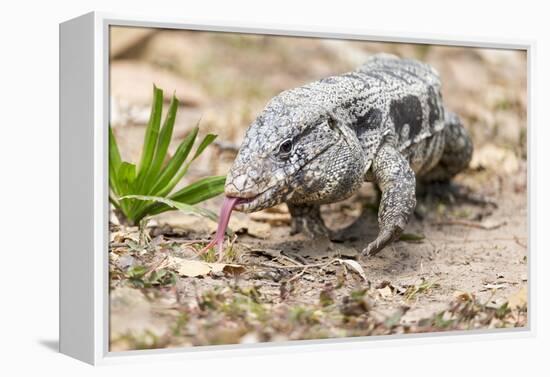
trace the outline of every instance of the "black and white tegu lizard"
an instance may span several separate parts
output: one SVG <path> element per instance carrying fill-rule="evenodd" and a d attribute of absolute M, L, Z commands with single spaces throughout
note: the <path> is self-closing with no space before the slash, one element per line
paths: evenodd
<path fill-rule="evenodd" d="M 247 130 L 245 138 L 226 180 L 225 191 L 226 197 L 220 223 L 221 241 L 232 208 L 245 212 L 253 212 L 283 203 L 287 203 L 292 219 L 292 233 L 301 232 L 311 237 L 326 235 L 328 231 L 320 215 L 320 205 L 346 199 L 356 192 L 364 181 L 373 182 L 379 187 L 381 194 L 378 216 L 379 234 L 363 251 L 367 255 L 375 254 L 399 236 L 405 227 L 416 206 L 415 188 L 417 180 L 422 182 L 447 181 L 468 166 L 472 153 L 472 142 L 457 116 L 443 107 L 438 73 L 430 65 L 381 53 L 373 57 L 354 71 L 337 76 L 328 77 L 294 89 L 287 90 L 274 97 Z"/>

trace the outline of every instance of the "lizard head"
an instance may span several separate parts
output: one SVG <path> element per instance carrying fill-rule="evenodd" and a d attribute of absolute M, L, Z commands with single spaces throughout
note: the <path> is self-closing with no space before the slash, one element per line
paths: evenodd
<path fill-rule="evenodd" d="M 254 122 L 249 126 L 238 154 L 227 176 L 225 191 L 226 197 L 237 198 L 235 209 L 245 212 L 252 212 L 271 207 L 283 202 L 300 203 L 322 203 L 343 199 L 351 195 L 363 180 L 365 164 L 360 144 L 354 133 L 326 110 L 317 105 L 297 104 L 286 104 L 273 99 Z"/>

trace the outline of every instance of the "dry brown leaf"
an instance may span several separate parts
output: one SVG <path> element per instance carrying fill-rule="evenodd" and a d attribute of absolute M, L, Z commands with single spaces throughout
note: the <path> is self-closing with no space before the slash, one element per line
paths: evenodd
<path fill-rule="evenodd" d="M 203 276 L 208 274 L 211 272 L 212 268 L 205 262 L 193 260 L 188 260 L 180 258 L 173 258 L 178 260 L 170 261 L 170 266 L 176 270 L 181 276 L 192 277 Z"/>
<path fill-rule="evenodd" d="M 474 296 L 471 293 L 467 292 L 459 291 L 455 291 L 453 295 L 455 298 L 456 299 L 457 299 L 464 302 L 469 302 L 474 300 Z"/>
<path fill-rule="evenodd" d="M 241 265 L 235 264 L 213 263 L 209 263 L 212 272 L 215 273 L 219 273 L 221 272 L 232 275 L 238 275 L 244 272 L 245 271 L 245 267 Z"/>
<path fill-rule="evenodd" d="M 475 151 L 470 165 L 474 168 L 480 168 L 478 167 L 487 168 L 499 172 L 509 174 L 515 173 L 519 168 L 519 161 L 513 151 L 496 146 L 492 144 L 488 144 Z"/>
<path fill-rule="evenodd" d="M 385 286 L 385 287 L 378 289 L 377 290 L 383 298 L 385 298 L 393 296 L 393 292 L 390 286 L 388 285 Z"/>
<path fill-rule="evenodd" d="M 507 221 L 504 220 L 500 221 L 492 219 L 487 219 L 480 224 L 481 225 L 483 229 L 490 230 L 496 229 L 507 224 Z"/>
<path fill-rule="evenodd" d="M 110 241 L 116 243 L 124 243 L 124 241 L 129 240 L 139 243 L 140 239 L 139 238 L 139 232 L 131 230 L 119 230 L 121 231 L 111 232 L 110 237 Z"/>
<path fill-rule="evenodd" d="M 233 275 L 238 275 L 245 271 L 244 266 L 235 264 L 215 263 L 209 263 L 202 261 L 185 259 L 171 256 L 167 262 L 167 266 L 175 270 L 180 276 L 193 277 L 204 276 L 213 273 L 223 273 Z"/>
<path fill-rule="evenodd" d="M 367 278 L 363 269 L 361 265 L 356 261 L 348 259 L 337 259 L 340 263 L 345 265 L 350 268 L 358 274 L 359 274 L 364 281 L 367 281 Z"/>
<path fill-rule="evenodd" d="M 527 289 L 525 286 L 518 291 L 510 296 L 508 299 L 508 307 L 513 309 L 516 308 L 521 308 L 526 305 L 527 305 L 528 300 Z"/>

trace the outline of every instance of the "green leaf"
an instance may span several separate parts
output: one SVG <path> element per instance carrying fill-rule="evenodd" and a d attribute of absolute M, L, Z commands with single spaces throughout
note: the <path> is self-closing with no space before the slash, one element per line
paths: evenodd
<path fill-rule="evenodd" d="M 225 181 L 226 177 L 224 176 L 215 176 L 211 177 L 207 177 L 199 180 L 185 187 L 171 195 L 170 195 L 169 199 L 188 204 L 193 205 L 219 195 L 224 192 Z M 159 203 L 155 203 L 143 209 L 144 212 L 154 215 L 169 211 L 172 207 Z"/>
<path fill-rule="evenodd" d="M 151 194 L 151 189 L 155 184 L 160 173 L 161 166 L 165 159 L 172 135 L 179 102 L 173 94 L 165 120 L 157 141 L 154 158 L 148 172 L 140 180 L 137 192 L 145 194 Z M 140 212 L 147 204 L 143 202 L 133 204 L 132 209 L 135 212 Z"/>
<path fill-rule="evenodd" d="M 193 207 L 193 205 L 223 192 L 225 177 L 209 177 L 196 182 L 178 191 L 171 197 L 170 193 L 187 172 L 192 161 L 199 157 L 210 144 L 215 140 L 216 136 L 211 134 L 206 135 L 196 149 L 191 160 L 187 161 L 197 137 L 198 127 L 194 128 L 179 145 L 173 157 L 163 166 L 173 134 L 174 125 L 179 103 L 174 94 L 171 100 L 170 105 L 161 128 L 163 100 L 163 92 L 154 86 L 150 117 L 145 133 L 140 160 L 137 165 L 122 161 L 113 130 L 109 126 L 109 180 L 110 188 L 109 199 L 115 208 L 121 212 L 129 225 L 134 225 L 140 222 L 144 217 L 153 215 L 173 209 L 180 209 L 190 213 L 200 214 L 215 220 L 215 216 L 212 212 Z"/>
<path fill-rule="evenodd" d="M 136 165 L 126 162 L 122 162 L 118 170 L 117 175 L 120 186 L 120 194 L 123 195 L 127 194 L 132 193 L 134 184 L 136 177 Z"/>
<path fill-rule="evenodd" d="M 192 161 L 199 157 L 206 148 L 207 147 L 217 138 L 217 135 L 211 134 L 207 134 L 203 139 L 200 144 L 196 151 Z"/>
<path fill-rule="evenodd" d="M 162 196 L 165 195 L 171 191 L 171 189 L 166 192 L 166 188 L 180 168 L 189 154 L 196 138 L 198 131 L 198 127 L 195 127 L 186 137 L 178 147 L 174 155 L 163 170 L 158 179 L 151 192 L 156 195 Z"/>
<path fill-rule="evenodd" d="M 109 178 L 110 186 L 114 193 L 118 195 L 119 193 L 119 183 L 117 179 L 117 174 L 116 174 L 120 167 L 121 163 L 121 159 L 120 154 L 114 134 L 111 127 L 109 125 Z"/>
<path fill-rule="evenodd" d="M 192 159 L 184 165 L 170 181 L 159 193 L 162 196 L 168 195 L 187 172 L 191 163 L 203 152 L 205 148 L 213 142 L 218 135 L 209 134 L 204 137 L 196 151 Z"/>
<path fill-rule="evenodd" d="M 121 158 L 117 143 L 111 126 L 109 126 L 109 161 L 116 172 L 120 166 L 121 162 Z"/>
<path fill-rule="evenodd" d="M 169 145 L 171 140 L 179 102 L 177 98 L 173 96 L 162 128 L 160 132 L 153 161 L 146 178 L 144 193 L 154 185 L 156 179 L 160 173 L 161 166 L 165 159 Z"/>
<path fill-rule="evenodd" d="M 145 134 L 144 142 L 138 170 L 138 177 L 140 184 L 147 174 L 152 163 L 158 138 L 162 112 L 163 96 L 163 91 L 155 86 L 153 88 L 153 100 L 151 112 L 147 128 Z"/>
<path fill-rule="evenodd" d="M 195 204 L 216 196 L 224 192 L 226 176 L 214 176 L 212 177 L 207 177 L 199 180 L 185 187 L 171 195 L 170 196 L 171 199 L 189 204 Z"/>
<path fill-rule="evenodd" d="M 136 266 L 131 266 L 126 273 L 129 278 L 138 279 L 142 278 L 146 273 L 148 269 L 144 266 L 140 265 L 134 265 Z"/>
<path fill-rule="evenodd" d="M 425 239 L 425 236 L 421 234 L 405 233 L 403 233 L 399 238 L 399 240 L 407 242 L 420 242 Z"/>
<path fill-rule="evenodd" d="M 172 200 L 167 198 L 155 196 L 137 195 L 128 195 L 120 198 L 121 200 L 130 199 L 135 199 L 139 200 L 148 201 L 158 202 L 179 210 L 187 214 L 193 215 L 197 215 L 201 216 L 206 217 L 216 222 L 218 221 L 217 215 L 213 212 L 209 210 Z"/>
<path fill-rule="evenodd" d="M 224 192 L 225 176 L 214 176 L 201 179 L 185 187 L 173 194 L 169 196 L 169 199 L 191 205 L 210 199 Z M 156 215 L 171 210 L 171 207 L 161 203 L 154 203 L 141 208 L 138 212 L 137 218 L 144 216 L 145 214 Z"/>
<path fill-rule="evenodd" d="M 110 203 L 112 203 L 115 208 L 122 211 L 121 206 L 117 199 L 115 199 L 110 193 L 109 198 Z"/>

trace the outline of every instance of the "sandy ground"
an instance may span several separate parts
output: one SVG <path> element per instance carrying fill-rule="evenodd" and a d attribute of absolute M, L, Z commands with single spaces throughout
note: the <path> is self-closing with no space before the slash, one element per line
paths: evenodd
<path fill-rule="evenodd" d="M 419 198 L 418 216 L 411 220 L 404 238 L 371 259 L 361 259 L 358 254 L 377 233 L 373 188 L 368 184 L 353 198 L 323 208 L 323 216 L 330 227 L 343 230 L 345 242 L 312 241 L 289 235 L 289 216 L 285 205 L 250 215 L 235 213 L 229 226 L 237 233 L 222 262 L 227 263 L 212 269 L 213 255 L 199 257 L 196 253 L 216 228 L 214 222 L 173 212 L 156 217 L 149 224 L 146 237 L 136 229 L 111 224 L 111 337 L 113 350 L 395 333 L 517 326 L 525 326 L 527 266 L 526 60 L 521 52 L 427 46 L 253 36 L 130 29 L 115 30 L 112 40 L 112 122 L 124 159 L 138 160 L 151 94 L 152 81 L 169 93 L 175 90 L 183 102 L 176 125 L 174 147 L 200 119 L 201 131 L 218 133 L 220 142 L 196 162 L 182 184 L 210 175 L 226 173 L 247 126 L 269 98 L 280 91 L 328 75 L 352 69 L 372 53 L 383 51 L 424 60 L 441 71 L 444 98 L 449 108 L 461 115 L 474 140 L 475 150 L 471 166 L 456 181 L 496 201 L 498 207 L 453 203 L 430 196 Z M 203 204 L 216 212 L 222 202 L 220 197 Z M 505 305 L 515 310 L 502 313 L 497 310 Z M 468 308 L 452 306 L 458 301 Z M 444 322 L 455 317 L 456 323 Z"/>

